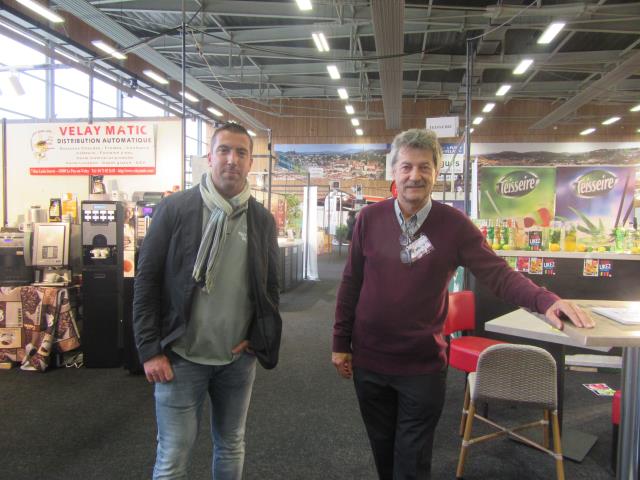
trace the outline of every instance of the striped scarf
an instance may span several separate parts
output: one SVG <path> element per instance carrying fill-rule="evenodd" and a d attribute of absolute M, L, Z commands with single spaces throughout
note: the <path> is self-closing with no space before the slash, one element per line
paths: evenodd
<path fill-rule="evenodd" d="M 250 196 L 249 185 L 247 181 L 241 193 L 230 199 L 226 199 L 216 190 L 210 174 L 204 173 L 200 185 L 200 192 L 204 203 L 211 212 L 203 234 L 197 255 L 192 275 L 196 282 L 203 285 L 203 290 L 210 294 L 214 286 L 220 258 L 227 236 L 227 219 L 242 215 L 247 209 Z"/>

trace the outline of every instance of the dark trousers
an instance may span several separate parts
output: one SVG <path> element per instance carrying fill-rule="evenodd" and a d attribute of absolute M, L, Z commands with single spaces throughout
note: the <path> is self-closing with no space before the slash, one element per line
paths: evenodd
<path fill-rule="evenodd" d="M 361 413 L 368 435 L 380 480 L 430 480 L 431 463 L 434 434 L 443 407 L 446 387 L 446 371 L 430 374 L 411 376 L 395 376 L 378 374 L 361 368 L 354 368 L 354 382 Z"/>

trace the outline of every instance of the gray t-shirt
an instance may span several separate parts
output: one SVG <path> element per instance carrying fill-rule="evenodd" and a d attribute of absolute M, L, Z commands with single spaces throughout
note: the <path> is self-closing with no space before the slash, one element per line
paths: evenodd
<path fill-rule="evenodd" d="M 173 351 L 182 357 L 195 363 L 211 365 L 222 365 L 232 363 L 238 356 L 231 353 L 231 349 L 247 338 L 247 333 L 253 313 L 253 306 L 249 298 L 247 218 L 246 211 L 240 216 L 227 219 L 227 237 L 221 253 L 219 271 L 215 285 L 209 294 L 198 288 L 194 295 L 191 314 L 185 334 L 172 345 Z M 205 206 L 203 210 L 203 229 L 206 225 L 210 212 Z"/>

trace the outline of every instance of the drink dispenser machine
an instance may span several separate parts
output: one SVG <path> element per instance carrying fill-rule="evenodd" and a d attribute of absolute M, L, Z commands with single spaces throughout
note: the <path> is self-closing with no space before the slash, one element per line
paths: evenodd
<path fill-rule="evenodd" d="M 84 201 L 81 206 L 82 216 L 82 284 L 83 306 L 83 341 L 84 363 L 86 367 L 114 367 L 119 365 L 121 361 L 123 301 L 123 231 L 124 211 L 121 202 L 93 201 Z"/>

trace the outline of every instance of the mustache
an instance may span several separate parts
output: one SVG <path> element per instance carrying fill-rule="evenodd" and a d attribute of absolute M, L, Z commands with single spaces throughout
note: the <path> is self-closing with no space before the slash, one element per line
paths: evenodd
<path fill-rule="evenodd" d="M 407 182 L 403 185 L 406 187 L 424 187 L 427 185 L 423 182 Z"/>

